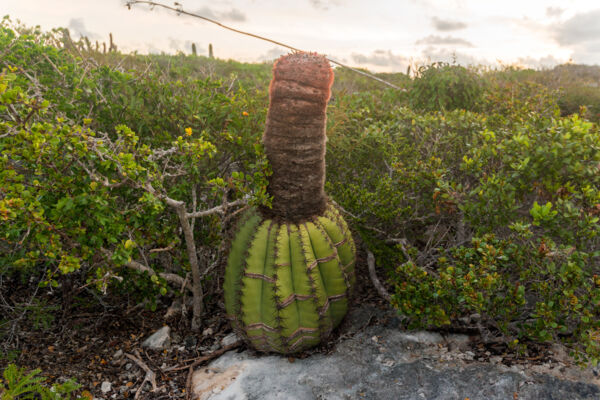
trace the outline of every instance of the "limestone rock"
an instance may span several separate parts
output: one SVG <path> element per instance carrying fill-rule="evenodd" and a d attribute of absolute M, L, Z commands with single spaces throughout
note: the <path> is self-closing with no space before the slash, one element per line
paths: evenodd
<path fill-rule="evenodd" d="M 362 307 L 351 312 L 343 329 L 349 338 L 343 341 L 329 354 L 317 354 L 290 362 L 288 358 L 274 355 L 263 356 L 247 351 L 241 353 L 229 352 L 194 373 L 192 383 L 193 392 L 200 400 L 253 399 L 269 400 L 282 399 L 306 400 L 313 399 L 341 400 L 345 399 L 444 400 L 469 398 L 491 400 L 518 399 L 600 399 L 600 381 L 591 374 L 583 374 L 575 365 L 572 376 L 559 368 L 521 368 L 513 370 L 501 364 L 468 360 L 462 350 L 450 350 L 442 344 L 445 339 L 435 333 L 423 332 L 404 332 L 394 327 L 378 325 L 368 326 L 369 314 L 379 312 Z M 452 338 L 460 342 L 467 338 Z"/>
<path fill-rule="evenodd" d="M 156 350 L 162 350 L 170 345 L 170 326 L 164 326 L 156 331 L 143 342 L 141 346 Z"/>
<path fill-rule="evenodd" d="M 101 389 L 102 393 L 106 394 L 107 393 L 111 391 L 112 387 L 112 386 L 111 382 L 105 381 L 101 383 Z"/>

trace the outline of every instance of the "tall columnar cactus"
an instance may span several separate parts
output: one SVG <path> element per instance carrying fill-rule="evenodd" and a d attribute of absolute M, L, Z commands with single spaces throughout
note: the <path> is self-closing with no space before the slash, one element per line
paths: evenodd
<path fill-rule="evenodd" d="M 355 247 L 347 224 L 333 205 L 329 203 L 324 192 L 325 166 L 325 136 L 326 108 L 333 79 L 333 72 L 325 58 L 315 54 L 297 53 L 280 58 L 275 64 L 270 89 L 270 103 L 263 140 L 267 156 L 273 169 L 268 189 L 273 198 L 272 208 L 252 209 L 242 217 L 239 230 L 231 246 L 224 284 L 226 310 L 235 330 L 244 337 L 258 350 L 285 353 L 294 353 L 316 345 L 339 324 L 347 312 L 349 292 L 354 283 Z"/>

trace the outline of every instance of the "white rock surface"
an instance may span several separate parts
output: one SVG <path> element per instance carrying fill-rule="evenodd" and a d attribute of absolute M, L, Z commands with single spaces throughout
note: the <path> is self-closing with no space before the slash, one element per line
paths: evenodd
<path fill-rule="evenodd" d="M 238 336 L 234 333 L 231 333 L 227 335 L 221 340 L 221 345 L 224 347 L 232 344 L 239 340 Z"/>
<path fill-rule="evenodd" d="M 170 326 L 164 326 L 156 331 L 143 342 L 141 346 L 148 348 L 158 350 L 164 349 L 170 345 Z"/>
<path fill-rule="evenodd" d="M 339 343 L 330 354 L 318 353 L 292 362 L 286 357 L 274 355 L 258 355 L 253 351 L 229 352 L 194 373 L 192 383 L 193 393 L 201 400 L 309 400 L 316 399 L 339 400 L 347 399 L 386 400 L 451 400 L 468 398 L 472 400 L 501 400 L 517 398 L 521 400 L 554 399 L 600 399 L 600 381 L 590 373 L 582 374 L 576 366 L 570 367 L 575 374 L 566 374 L 563 367 L 551 366 L 540 368 L 510 368 L 503 365 L 469 360 L 461 350 L 449 350 L 447 344 L 451 339 L 464 342 L 465 338 L 443 337 L 437 333 L 425 332 L 402 332 L 394 324 L 366 326 L 373 315 L 381 311 L 362 308 L 352 311 L 341 330 L 348 338 Z"/>
<path fill-rule="evenodd" d="M 107 381 L 103 381 L 101 385 L 101 389 L 102 393 L 106 394 L 107 393 L 111 391 L 112 386 L 111 382 Z"/>

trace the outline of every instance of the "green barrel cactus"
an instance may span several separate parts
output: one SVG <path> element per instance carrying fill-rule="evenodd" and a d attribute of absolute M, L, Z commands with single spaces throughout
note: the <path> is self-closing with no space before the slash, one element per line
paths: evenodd
<path fill-rule="evenodd" d="M 273 172 L 269 179 L 268 189 L 273 198 L 273 208 L 251 208 L 241 219 L 238 232 L 231 246 L 224 282 L 225 308 L 234 330 L 258 350 L 288 354 L 302 351 L 319 343 L 343 320 L 348 308 L 348 297 L 354 282 L 355 246 L 348 226 L 336 208 L 328 200 L 324 192 L 325 166 L 325 136 L 326 109 L 334 74 L 325 58 L 315 54 L 296 53 L 281 58 L 275 63 L 270 90 L 270 101 L 263 141 Z"/>

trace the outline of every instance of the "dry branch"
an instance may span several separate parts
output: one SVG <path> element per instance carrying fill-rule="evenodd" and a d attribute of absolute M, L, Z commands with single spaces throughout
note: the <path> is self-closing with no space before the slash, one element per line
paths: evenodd
<path fill-rule="evenodd" d="M 186 284 L 185 278 L 173 273 L 157 273 L 152 268 L 133 260 L 131 260 L 124 264 L 128 268 L 141 272 L 147 272 L 150 276 L 157 275 L 164 279 L 168 282 L 176 285 L 182 288 L 186 287 L 186 288 L 191 290 L 190 286 Z M 108 250 L 103 248 L 102 251 L 107 258 L 112 258 L 113 253 Z"/>
<path fill-rule="evenodd" d="M 156 374 L 139 358 L 131 354 L 125 353 L 125 356 L 136 363 L 138 366 L 146 372 L 146 374 L 142 383 L 138 389 L 134 398 L 134 399 L 138 399 L 141 394 L 143 386 L 146 382 L 150 382 L 152 386 L 152 392 L 156 392 L 158 389 L 156 382 Z"/>
<path fill-rule="evenodd" d="M 391 296 L 379 280 L 376 274 L 375 267 L 375 258 L 372 252 L 367 250 L 367 261 L 369 273 L 372 282 L 378 292 L 383 298 L 389 302 L 391 301 Z"/>

